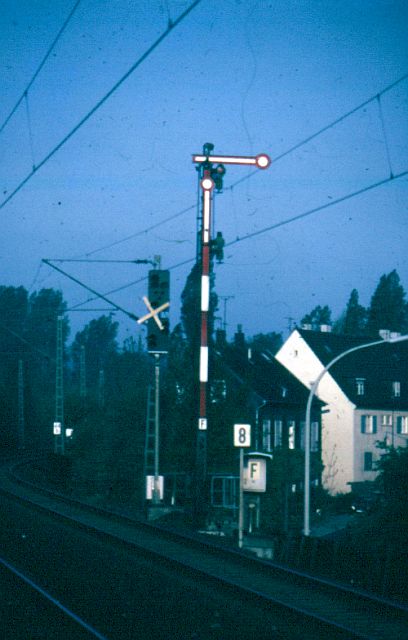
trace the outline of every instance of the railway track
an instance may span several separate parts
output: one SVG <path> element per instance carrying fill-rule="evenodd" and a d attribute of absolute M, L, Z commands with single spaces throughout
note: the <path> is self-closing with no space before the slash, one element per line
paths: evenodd
<path fill-rule="evenodd" d="M 234 549 L 226 548 L 196 536 L 183 534 L 102 510 L 40 488 L 18 477 L 16 465 L 12 470 L 9 463 L 0 476 L 1 490 L 13 495 L 16 499 L 34 504 L 39 509 L 54 513 L 56 517 L 66 519 L 91 532 L 150 557 L 180 575 L 205 583 L 235 599 L 241 599 L 269 615 L 273 612 L 290 620 L 293 629 L 304 629 L 303 638 L 331 638 L 382 640 L 408 637 L 408 607 L 345 586 L 331 581 L 319 579 L 302 572 L 289 569 L 270 561 L 260 560 Z M 295 633 L 284 637 L 299 637 Z"/>

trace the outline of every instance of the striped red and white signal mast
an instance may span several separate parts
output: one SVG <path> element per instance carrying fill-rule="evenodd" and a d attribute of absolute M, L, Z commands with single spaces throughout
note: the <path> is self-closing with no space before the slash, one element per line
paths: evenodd
<path fill-rule="evenodd" d="M 202 207 L 201 250 L 201 331 L 199 369 L 199 386 L 200 390 L 196 464 L 196 498 L 195 503 L 196 515 L 203 512 L 204 504 L 204 491 L 207 461 L 207 391 L 209 355 L 208 348 L 208 316 L 210 300 L 211 240 L 212 206 L 214 188 L 219 188 L 219 181 L 225 173 L 225 165 L 245 165 L 265 169 L 270 166 L 271 161 L 268 155 L 262 154 L 255 156 L 237 156 L 211 155 L 215 145 L 207 142 L 203 147 L 203 154 L 194 154 L 192 158 L 199 171 Z"/>

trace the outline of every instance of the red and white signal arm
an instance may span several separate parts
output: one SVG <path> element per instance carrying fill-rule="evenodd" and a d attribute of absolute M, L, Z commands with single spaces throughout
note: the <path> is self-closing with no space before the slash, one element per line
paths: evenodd
<path fill-rule="evenodd" d="M 251 424 L 234 424 L 234 447 L 251 447 Z"/>
<path fill-rule="evenodd" d="M 248 457 L 245 464 L 244 471 L 244 483 L 243 481 L 244 491 L 253 492 L 266 492 L 266 461 L 264 458 L 256 457 Z"/>

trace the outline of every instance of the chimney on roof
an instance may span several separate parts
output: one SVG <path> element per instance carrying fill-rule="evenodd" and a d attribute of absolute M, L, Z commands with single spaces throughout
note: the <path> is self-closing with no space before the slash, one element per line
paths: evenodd
<path fill-rule="evenodd" d="M 384 340 L 394 339 L 400 337 L 402 333 L 398 332 L 394 332 L 387 329 L 382 329 L 380 330 L 379 331 L 379 336 Z"/>
<path fill-rule="evenodd" d="M 242 349 L 246 349 L 245 335 L 242 331 L 242 325 L 238 323 L 237 331 L 234 336 L 234 343 L 235 347 Z"/>
<path fill-rule="evenodd" d="M 226 346 L 227 342 L 226 335 L 226 331 L 223 329 L 216 329 L 216 335 L 215 339 L 216 347 L 219 348 L 223 348 Z"/>
<path fill-rule="evenodd" d="M 320 325 L 320 332 L 326 333 L 330 333 L 332 329 L 331 325 L 327 324 L 324 324 Z"/>

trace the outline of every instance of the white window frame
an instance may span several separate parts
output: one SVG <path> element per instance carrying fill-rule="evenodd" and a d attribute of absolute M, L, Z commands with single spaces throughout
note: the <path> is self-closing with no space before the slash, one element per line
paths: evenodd
<path fill-rule="evenodd" d="M 365 378 L 356 378 L 355 383 L 356 381 L 356 392 L 358 396 L 361 396 L 365 394 Z"/>
<path fill-rule="evenodd" d="M 400 435 L 408 435 L 408 416 L 398 416 L 397 419 L 397 434 Z"/>
<path fill-rule="evenodd" d="M 384 427 L 392 427 L 393 422 L 392 418 L 392 414 L 383 414 L 382 417 L 381 421 L 381 425 Z"/>
<path fill-rule="evenodd" d="M 399 381 L 393 381 L 392 384 L 392 394 L 394 398 L 400 397 L 401 395 L 401 382 Z"/>
<path fill-rule="evenodd" d="M 287 424 L 288 424 L 288 448 L 292 450 L 295 449 L 295 440 L 296 424 L 294 420 L 289 420 Z"/>
<path fill-rule="evenodd" d="M 283 421 L 281 420 L 275 420 L 274 423 L 274 448 L 280 447 L 282 446 L 283 434 Z"/>
<path fill-rule="evenodd" d="M 313 452 L 317 452 L 319 449 L 319 422 L 315 421 L 311 423 L 311 449 L 309 449 Z"/>
<path fill-rule="evenodd" d="M 372 414 L 365 414 L 361 416 L 361 432 L 364 434 L 371 435 L 376 433 L 377 431 L 377 416 L 376 416 Z M 364 419 L 364 430 L 363 427 L 363 417 Z"/>

